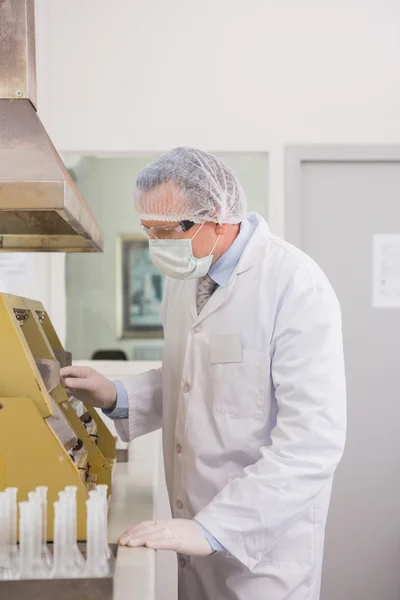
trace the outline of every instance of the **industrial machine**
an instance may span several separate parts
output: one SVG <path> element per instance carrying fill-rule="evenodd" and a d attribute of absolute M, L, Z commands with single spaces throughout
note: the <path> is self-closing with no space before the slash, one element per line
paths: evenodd
<path fill-rule="evenodd" d="M 58 492 L 66 486 L 77 486 L 77 536 L 79 540 L 86 540 L 86 503 L 88 492 L 98 484 L 106 484 L 110 492 L 112 469 L 116 456 L 115 439 L 94 408 L 68 396 L 60 380 L 60 368 L 71 363 L 71 355 L 64 350 L 56 334 L 49 317 L 41 303 L 24 298 L 0 293 L 0 490 L 15 486 L 19 491 L 18 501 L 26 501 L 28 492 L 38 486 L 48 486 L 48 541 L 53 541 L 53 504 L 58 498 Z"/>

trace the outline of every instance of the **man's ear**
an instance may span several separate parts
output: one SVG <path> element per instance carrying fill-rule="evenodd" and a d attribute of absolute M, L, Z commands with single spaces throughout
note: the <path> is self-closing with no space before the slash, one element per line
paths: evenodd
<path fill-rule="evenodd" d="M 228 226 L 228 224 L 222 224 L 218 223 L 217 222 L 215 232 L 216 230 L 217 235 L 223 235 L 226 233 Z"/>

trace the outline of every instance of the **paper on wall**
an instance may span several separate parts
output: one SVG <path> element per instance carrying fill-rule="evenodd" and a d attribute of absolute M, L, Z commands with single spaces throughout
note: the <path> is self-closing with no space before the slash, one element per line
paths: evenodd
<path fill-rule="evenodd" d="M 34 279 L 35 265 L 35 258 L 33 253 L 23 253 L 17 252 L 15 253 L 0 253 L 0 292 L 10 294 L 29 297 Z"/>
<path fill-rule="evenodd" d="M 375 234 L 373 237 L 373 297 L 372 306 L 378 308 L 400 308 L 400 234 Z"/>

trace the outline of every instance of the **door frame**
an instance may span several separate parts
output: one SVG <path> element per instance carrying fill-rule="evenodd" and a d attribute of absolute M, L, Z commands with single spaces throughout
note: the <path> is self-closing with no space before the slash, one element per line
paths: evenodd
<path fill-rule="evenodd" d="M 304 163 L 313 162 L 400 162 L 400 145 L 383 145 L 377 144 L 371 145 L 308 144 L 304 145 L 289 145 L 285 147 L 285 170 L 284 181 L 285 189 L 284 198 L 285 220 L 285 238 L 301 249 L 303 244 L 302 233 L 302 218 L 303 214 L 302 205 L 302 191 L 301 170 Z"/>

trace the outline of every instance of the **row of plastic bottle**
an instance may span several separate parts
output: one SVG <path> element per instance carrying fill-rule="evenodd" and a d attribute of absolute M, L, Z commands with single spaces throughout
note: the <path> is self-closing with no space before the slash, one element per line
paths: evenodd
<path fill-rule="evenodd" d="M 19 502 L 19 523 L 20 541 L 17 545 L 17 488 L 8 488 L 0 494 L 0 579 L 35 579 L 89 577 L 104 577 L 110 574 L 111 554 L 107 540 L 107 485 L 98 485 L 96 489 L 89 492 L 89 498 L 86 502 L 87 510 L 87 532 L 86 559 L 82 554 L 77 543 L 76 514 L 76 486 L 68 486 L 59 493 L 59 500 L 54 503 L 54 534 L 53 553 L 50 553 L 47 543 L 47 487 L 40 486 L 28 494 L 28 501 Z"/>

